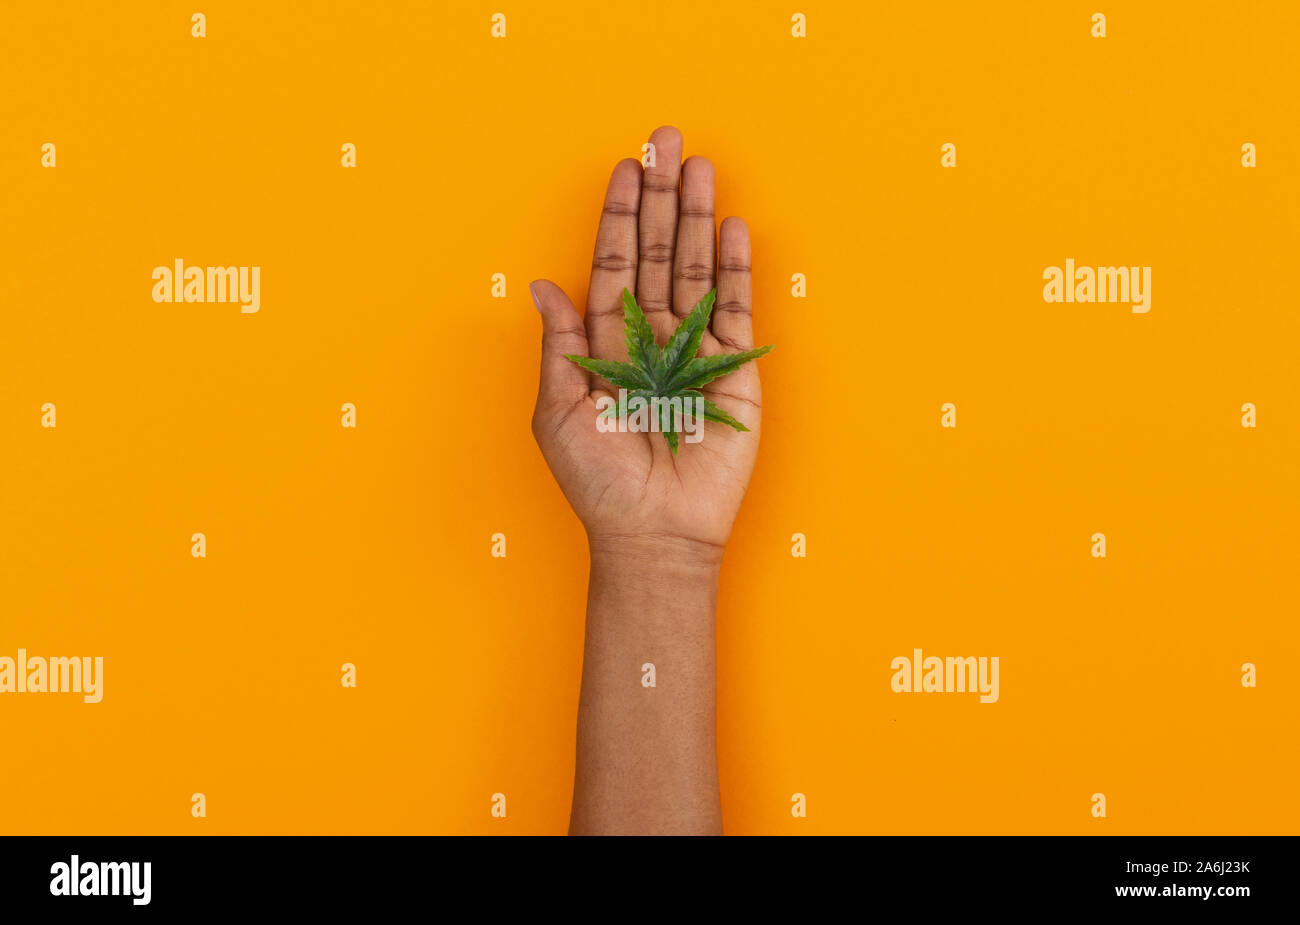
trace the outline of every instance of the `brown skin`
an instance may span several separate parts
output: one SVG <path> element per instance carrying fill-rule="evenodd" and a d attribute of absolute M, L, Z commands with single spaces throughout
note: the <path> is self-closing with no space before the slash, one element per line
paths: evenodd
<path fill-rule="evenodd" d="M 754 466 L 762 420 L 758 370 L 754 362 L 702 389 L 708 398 L 752 429 L 746 433 L 708 422 L 701 443 L 683 442 L 675 458 L 659 433 L 602 433 L 596 428 L 597 399 L 614 391 L 565 358 L 565 353 L 627 361 L 621 294 L 632 290 L 662 345 L 698 301 L 717 285 L 716 305 L 699 356 L 752 349 L 750 241 L 745 223 L 735 217 L 724 220 L 715 246 L 713 165 L 699 156 L 681 162 L 682 136 L 669 125 L 652 132 L 657 166 L 644 169 L 632 158 L 617 163 L 610 179 L 599 224 L 584 319 L 558 285 L 539 279 L 531 287 L 543 324 L 540 387 L 532 423 L 534 435 L 560 487 L 587 530 L 591 563 L 571 834 L 721 834 L 715 735 L 715 606 L 722 556 Z M 654 663 L 657 687 L 642 687 L 642 665 Z"/>

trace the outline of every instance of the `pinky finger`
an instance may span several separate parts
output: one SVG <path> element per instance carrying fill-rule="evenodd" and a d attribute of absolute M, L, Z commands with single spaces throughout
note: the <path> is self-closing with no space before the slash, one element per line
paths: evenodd
<path fill-rule="evenodd" d="M 739 217 L 728 217 L 721 225 L 719 237 L 719 255 L 717 300 L 713 312 L 712 333 L 726 352 L 753 349 L 751 249 L 747 224 Z"/>

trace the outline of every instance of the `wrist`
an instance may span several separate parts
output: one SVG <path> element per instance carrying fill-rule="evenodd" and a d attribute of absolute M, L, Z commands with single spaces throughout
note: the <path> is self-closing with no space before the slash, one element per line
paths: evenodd
<path fill-rule="evenodd" d="M 642 575 L 647 576 L 662 575 L 694 580 L 705 579 L 717 580 L 725 548 L 720 545 L 675 534 L 647 533 L 609 534 L 611 533 L 588 533 L 592 572 L 609 569 L 628 576 Z"/>
<path fill-rule="evenodd" d="M 615 536 L 590 536 L 591 558 L 588 609 L 589 640 L 593 628 L 604 626 L 623 627 L 638 626 L 637 632 L 656 637 L 664 636 L 682 640 L 704 631 L 712 639 L 722 548 L 682 538 L 639 534 Z"/>

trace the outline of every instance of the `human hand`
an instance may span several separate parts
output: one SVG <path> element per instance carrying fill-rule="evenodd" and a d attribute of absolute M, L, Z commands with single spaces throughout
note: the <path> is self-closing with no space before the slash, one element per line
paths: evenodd
<path fill-rule="evenodd" d="M 610 179 L 599 224 L 584 321 L 560 287 L 541 279 L 530 286 L 543 322 L 540 386 L 531 427 L 557 482 L 586 528 L 594 560 L 601 556 L 679 556 L 686 561 L 718 565 L 755 464 L 761 421 L 761 402 L 757 364 L 750 363 L 702 388 L 706 398 L 750 427 L 747 433 L 709 422 L 700 443 L 686 443 L 675 456 L 659 433 L 610 433 L 597 429 L 597 399 L 613 395 L 608 383 L 571 363 L 566 354 L 627 361 L 621 293 L 634 292 L 661 346 L 701 298 L 717 285 L 716 304 L 698 356 L 739 352 L 753 348 L 750 241 L 744 221 L 733 217 L 722 222 L 715 251 L 713 164 L 698 156 L 683 162 L 680 131 L 665 125 L 651 134 L 656 164 L 643 170 L 636 159 L 619 161 Z"/>

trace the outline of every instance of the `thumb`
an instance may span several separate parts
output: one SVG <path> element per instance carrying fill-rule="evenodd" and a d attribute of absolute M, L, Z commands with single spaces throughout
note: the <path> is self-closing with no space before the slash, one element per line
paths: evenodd
<path fill-rule="evenodd" d="M 565 412 L 588 397 L 591 386 L 587 372 L 566 358 L 566 354 L 589 356 L 588 341 L 583 320 L 565 293 L 555 284 L 547 280 L 538 280 L 531 283 L 529 288 L 541 317 L 543 330 L 539 388 L 534 420 Z"/>

